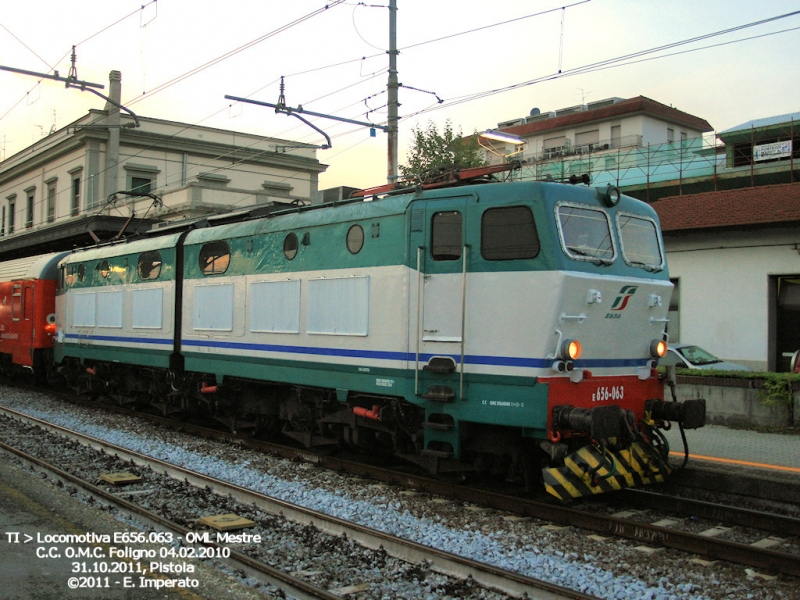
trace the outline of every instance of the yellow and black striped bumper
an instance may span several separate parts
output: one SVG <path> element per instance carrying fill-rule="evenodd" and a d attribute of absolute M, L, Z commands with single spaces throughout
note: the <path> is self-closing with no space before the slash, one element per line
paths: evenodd
<path fill-rule="evenodd" d="M 611 492 L 627 487 L 636 487 L 664 481 L 671 469 L 658 457 L 655 450 L 645 443 L 635 442 L 629 448 L 615 451 L 607 449 L 603 452 L 600 448 L 588 445 L 564 458 L 564 466 L 542 469 L 546 491 L 560 500 L 582 497 Z"/>

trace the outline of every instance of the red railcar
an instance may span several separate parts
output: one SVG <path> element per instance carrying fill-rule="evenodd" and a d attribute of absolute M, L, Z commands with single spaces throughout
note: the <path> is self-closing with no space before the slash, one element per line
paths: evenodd
<path fill-rule="evenodd" d="M 57 269 L 58 262 L 69 252 L 57 253 L 23 258 L 0 263 L 0 368 L 6 372 L 13 372 L 23 368 L 31 369 L 38 374 L 44 374 L 48 365 L 52 363 L 53 338 L 55 334 L 55 300 Z"/>

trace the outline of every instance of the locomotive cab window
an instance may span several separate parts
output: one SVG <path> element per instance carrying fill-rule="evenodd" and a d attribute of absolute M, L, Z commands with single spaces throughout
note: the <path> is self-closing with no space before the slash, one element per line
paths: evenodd
<path fill-rule="evenodd" d="M 103 278 L 107 278 L 110 272 L 110 268 L 109 265 L 108 260 L 104 260 L 100 263 L 99 263 L 97 268 L 100 272 Z"/>
<path fill-rule="evenodd" d="M 150 251 L 140 254 L 138 261 L 138 273 L 141 280 L 154 280 L 159 277 L 162 265 L 162 261 L 160 252 L 156 250 L 154 251 Z"/>
<path fill-rule="evenodd" d="M 557 204 L 557 223 L 561 238 L 562 246 L 567 256 L 574 260 L 591 262 L 599 265 L 610 264 L 614 261 L 616 254 L 609 219 L 605 212 L 588 206 L 569 204 Z"/>
<path fill-rule="evenodd" d="M 462 254 L 462 216 L 460 212 L 456 211 L 449 211 L 435 213 L 432 218 L 431 237 L 431 254 L 433 259 L 441 261 L 456 260 L 460 259 Z"/>
<path fill-rule="evenodd" d="M 481 254 L 485 260 L 503 260 L 526 259 L 534 258 L 539 254 L 540 245 L 532 212 L 527 206 L 515 206 L 489 209 L 483 213 L 481 223 Z"/>
<path fill-rule="evenodd" d="M 204 244 L 199 253 L 199 267 L 204 276 L 221 274 L 226 272 L 230 263 L 230 249 L 228 243 L 224 241 L 217 241 Z"/>
<path fill-rule="evenodd" d="M 622 255 L 626 263 L 632 266 L 639 267 L 649 271 L 659 271 L 663 269 L 663 255 L 656 224 L 653 220 L 645 217 L 620 212 L 617 216 L 617 221 L 622 247 Z"/>

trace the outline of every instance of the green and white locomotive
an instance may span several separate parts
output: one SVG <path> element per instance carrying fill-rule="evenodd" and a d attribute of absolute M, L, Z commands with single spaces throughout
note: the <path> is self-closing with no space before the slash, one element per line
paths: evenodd
<path fill-rule="evenodd" d="M 247 428 L 283 433 L 310 447 L 350 446 L 397 455 L 438 473 L 488 470 L 511 474 L 538 473 L 548 491 L 563 499 L 662 480 L 669 471 L 657 428 L 671 420 L 695 428 L 704 424 L 704 401 L 664 402 L 664 386 L 654 367 L 666 348 L 664 333 L 671 290 L 657 215 L 649 206 L 615 190 L 542 182 L 514 182 L 403 190 L 383 196 L 273 212 L 267 217 L 76 251 L 60 263 L 55 357 L 73 387 L 125 401 L 152 404 L 167 413 L 202 411 L 239 430 Z"/>

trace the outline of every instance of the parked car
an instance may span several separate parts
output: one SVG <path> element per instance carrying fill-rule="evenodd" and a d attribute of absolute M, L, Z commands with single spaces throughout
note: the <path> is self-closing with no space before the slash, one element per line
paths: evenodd
<path fill-rule="evenodd" d="M 659 360 L 659 366 L 667 366 L 674 365 L 679 368 L 696 369 L 706 369 L 736 371 L 753 371 L 749 367 L 735 363 L 724 361 L 715 356 L 706 350 L 696 345 L 690 344 L 669 344 L 666 356 Z"/>

